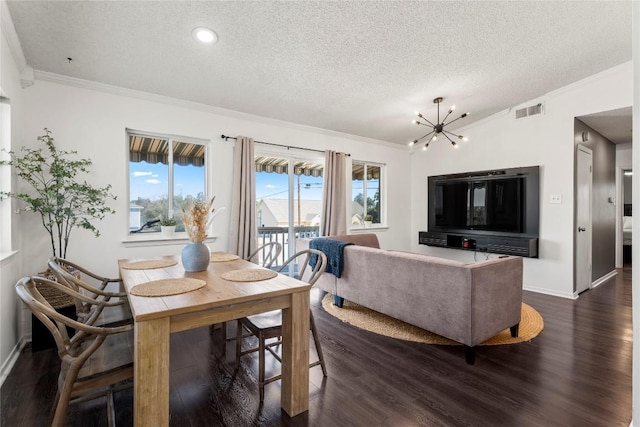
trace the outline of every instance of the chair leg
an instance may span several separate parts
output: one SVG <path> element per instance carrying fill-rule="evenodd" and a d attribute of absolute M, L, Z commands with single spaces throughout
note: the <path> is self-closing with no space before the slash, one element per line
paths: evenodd
<path fill-rule="evenodd" d="M 243 328 L 242 324 L 240 320 L 237 320 L 236 323 L 237 324 L 236 329 L 236 369 L 239 369 L 240 365 L 240 360 L 242 348 L 242 342 Z"/>
<path fill-rule="evenodd" d="M 61 390 L 58 391 L 59 396 L 56 407 L 52 423 L 52 427 L 63 427 L 70 400 L 74 380 L 77 376 L 79 369 L 74 366 L 72 366 L 67 373 L 64 384 Z"/>
<path fill-rule="evenodd" d="M 222 345 L 222 354 L 226 356 L 227 329 L 226 324 L 226 322 L 222 322 L 221 325 Z M 213 324 L 209 326 L 209 328 L 210 334 L 214 334 L 216 324 Z"/>
<path fill-rule="evenodd" d="M 221 329 L 222 349 L 222 354 L 226 356 L 227 342 L 227 322 L 222 322 L 221 325 Z"/>
<path fill-rule="evenodd" d="M 265 339 L 263 335 L 259 334 L 258 338 L 259 342 L 259 390 L 260 402 L 261 404 L 264 400 L 265 372 Z"/>
<path fill-rule="evenodd" d="M 111 387 L 107 393 L 106 397 L 107 401 L 107 410 L 108 426 L 110 427 L 114 427 L 116 426 L 115 419 L 115 409 L 113 393 L 113 388 Z"/>
<path fill-rule="evenodd" d="M 319 359 L 323 374 L 324 377 L 327 377 L 327 371 L 320 342 L 318 336 L 316 327 L 314 317 L 312 313 L 310 313 L 310 324 L 313 338 L 316 349 Z"/>

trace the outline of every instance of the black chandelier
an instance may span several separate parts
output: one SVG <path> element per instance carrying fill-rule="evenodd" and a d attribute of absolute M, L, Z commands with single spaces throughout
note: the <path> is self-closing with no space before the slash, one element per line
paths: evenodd
<path fill-rule="evenodd" d="M 414 124 L 426 126 L 432 128 L 430 132 L 418 139 L 414 140 L 409 143 L 410 147 L 430 136 L 422 150 L 426 150 L 431 142 L 437 140 L 438 135 L 442 135 L 448 139 L 453 146 L 457 148 L 457 143 L 451 138 L 467 141 L 467 138 L 462 135 L 455 134 L 444 129 L 445 127 L 458 120 L 467 116 L 470 113 L 465 113 L 453 120 L 446 122 L 447 118 L 451 115 L 455 108 L 455 106 L 453 106 L 449 109 L 447 114 L 440 123 L 440 104 L 443 100 L 443 97 L 438 97 L 433 100 L 434 103 L 438 104 L 438 114 L 436 124 L 434 124 L 428 120 L 419 112 L 414 113 L 421 119 L 425 121 L 413 120 Z"/>

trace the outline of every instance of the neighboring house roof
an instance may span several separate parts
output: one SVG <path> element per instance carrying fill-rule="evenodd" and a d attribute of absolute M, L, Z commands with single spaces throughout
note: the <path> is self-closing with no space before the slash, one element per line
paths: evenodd
<path fill-rule="evenodd" d="M 351 201 L 351 209 L 350 213 L 352 213 L 356 215 L 358 215 L 362 213 L 364 209 L 363 205 L 355 201 Z"/>
<path fill-rule="evenodd" d="M 258 202 L 257 209 L 265 207 L 269 210 L 276 219 L 278 223 L 288 223 L 288 199 L 262 199 Z M 315 217 L 320 215 L 322 210 L 322 200 L 300 200 L 300 216 L 304 222 L 312 222 Z M 297 201 L 294 210 L 294 215 L 297 217 L 298 212 Z"/>
<path fill-rule="evenodd" d="M 265 208 L 269 210 L 278 223 L 288 223 L 288 199 L 261 199 L 257 205 L 257 210 Z M 301 217 L 303 221 L 312 224 L 319 223 L 322 210 L 322 200 L 300 200 Z M 352 216 L 352 222 L 356 219 L 355 223 L 361 222 L 362 218 L 363 206 L 355 201 L 351 201 L 351 210 L 347 214 Z M 297 216 L 297 204 L 294 210 Z"/>

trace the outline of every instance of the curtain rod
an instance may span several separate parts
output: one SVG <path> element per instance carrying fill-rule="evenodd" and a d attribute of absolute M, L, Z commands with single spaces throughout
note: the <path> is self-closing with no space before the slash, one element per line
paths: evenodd
<path fill-rule="evenodd" d="M 291 146 L 279 144 L 260 141 L 255 141 L 253 142 L 268 145 L 282 147 L 289 149 L 296 149 L 316 152 L 323 153 L 326 151 L 320 150 L 307 148 Z M 228 136 L 221 134 L 221 139 L 229 140 L 230 139 L 236 140 L 238 138 L 234 137 Z M 344 153 L 345 155 L 350 156 L 352 156 L 348 153 Z"/>

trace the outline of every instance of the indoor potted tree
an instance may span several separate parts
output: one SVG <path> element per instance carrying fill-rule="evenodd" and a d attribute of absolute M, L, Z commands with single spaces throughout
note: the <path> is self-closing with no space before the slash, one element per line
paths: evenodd
<path fill-rule="evenodd" d="M 20 155 L 9 150 L 10 160 L 0 161 L 0 165 L 13 166 L 16 174 L 30 189 L 26 191 L 0 191 L 0 199 L 11 197 L 22 201 L 26 207 L 19 209 L 39 214 L 43 226 L 49 235 L 52 255 L 65 259 L 71 232 L 76 227 L 91 231 L 97 238 L 100 234 L 94 222 L 103 219 L 106 214 L 115 212 L 104 203 L 117 197 L 110 193 L 111 186 L 95 187 L 79 179 L 80 174 L 88 173 L 92 162 L 88 159 L 76 159 L 72 158 L 77 152 L 57 149 L 50 131 L 45 128 L 43 134 L 36 139 L 45 145 L 36 149 L 22 147 Z M 75 305 L 71 297 L 48 286 L 37 286 L 40 292 L 55 309 L 69 317 L 75 318 Z M 32 316 L 33 351 L 55 346 L 47 330 L 36 318 Z M 37 274 L 56 281 L 56 276 L 48 270 Z M 78 272 L 71 271 L 72 274 L 79 276 Z"/>
<path fill-rule="evenodd" d="M 74 159 L 70 157 L 77 155 L 76 151 L 57 150 L 50 130 L 44 128 L 44 134 L 36 138 L 46 146 L 35 149 L 22 147 L 21 155 L 9 150 L 10 160 L 0 161 L 0 165 L 12 165 L 17 176 L 30 187 L 30 191 L 0 192 L 0 198 L 12 197 L 21 201 L 27 206 L 24 210 L 34 212 L 40 215 L 42 224 L 49 235 L 53 257 L 66 258 L 71 231 L 75 228 L 81 228 L 92 232 L 97 238 L 100 234 L 94 222 L 103 219 L 106 214 L 116 212 L 105 204 L 107 200 L 117 198 L 110 192 L 111 184 L 104 187 L 95 187 L 85 181 L 79 180 L 79 175 L 88 173 L 93 161 L 86 159 Z"/>
<path fill-rule="evenodd" d="M 168 238 L 170 238 L 174 236 L 174 234 L 176 226 L 176 220 L 173 218 L 166 218 L 162 220 L 161 220 L 160 224 L 163 237 Z"/>

